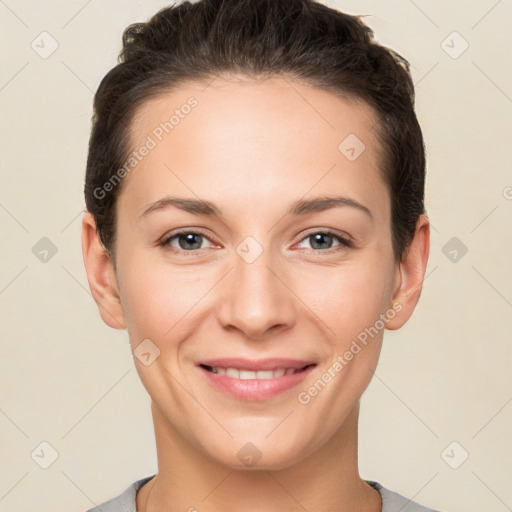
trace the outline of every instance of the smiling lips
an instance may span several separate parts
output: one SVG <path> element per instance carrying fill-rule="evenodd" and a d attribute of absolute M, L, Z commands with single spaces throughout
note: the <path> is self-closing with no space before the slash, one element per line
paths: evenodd
<path fill-rule="evenodd" d="M 293 368 L 281 368 L 274 370 L 262 370 L 256 371 L 244 370 L 236 368 L 229 368 L 204 366 L 205 368 L 213 373 L 216 373 L 220 375 L 225 375 L 231 378 L 235 378 L 244 380 L 255 379 L 260 379 L 264 380 L 283 376 L 293 374 L 300 371 Z"/>
<path fill-rule="evenodd" d="M 304 380 L 304 379 L 317 364 L 302 360 L 296 360 L 281 358 L 266 359 L 257 361 L 253 360 L 228 358 L 204 361 L 200 362 L 197 366 L 213 385 L 219 390 L 233 397 L 243 400 L 263 400 L 271 398 L 295 386 Z"/>

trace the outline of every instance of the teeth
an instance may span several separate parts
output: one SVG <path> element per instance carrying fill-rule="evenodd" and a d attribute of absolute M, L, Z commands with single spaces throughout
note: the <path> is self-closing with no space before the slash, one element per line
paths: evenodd
<path fill-rule="evenodd" d="M 216 373 L 220 375 L 225 375 L 228 377 L 235 378 L 243 380 L 254 379 L 260 379 L 262 380 L 280 377 L 285 375 L 291 375 L 297 371 L 293 368 L 286 369 L 284 368 L 280 368 L 275 370 L 253 371 L 244 370 L 240 370 L 236 368 L 224 368 L 216 367 L 209 370 L 213 373 Z"/>
<path fill-rule="evenodd" d="M 272 378 L 276 376 L 272 370 L 267 370 L 265 371 L 259 371 L 255 372 L 255 377 L 251 377 L 253 378 L 262 379 L 268 379 Z M 254 373 L 252 372 L 247 372 L 250 373 Z"/>

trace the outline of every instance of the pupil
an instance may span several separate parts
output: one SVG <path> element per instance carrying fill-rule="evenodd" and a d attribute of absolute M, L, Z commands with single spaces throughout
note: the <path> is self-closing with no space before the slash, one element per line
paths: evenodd
<path fill-rule="evenodd" d="M 200 248 L 200 242 L 196 242 L 195 245 L 193 241 L 194 237 L 202 238 L 201 237 L 201 235 L 192 233 L 191 233 L 181 236 L 180 239 L 180 246 L 182 249 L 193 248 L 191 249 L 196 249 Z M 183 244 L 181 241 L 183 238 L 187 240 Z M 193 247 L 189 247 L 191 246 L 186 244 L 191 244 L 195 246 Z"/>
<path fill-rule="evenodd" d="M 316 246 L 318 240 L 320 239 L 320 242 L 323 238 L 327 237 L 327 239 L 332 239 L 332 236 L 328 234 L 316 234 L 312 236 L 314 240 L 314 241 L 312 245 L 315 248 L 323 248 L 321 247 L 315 247 L 315 244 Z"/>

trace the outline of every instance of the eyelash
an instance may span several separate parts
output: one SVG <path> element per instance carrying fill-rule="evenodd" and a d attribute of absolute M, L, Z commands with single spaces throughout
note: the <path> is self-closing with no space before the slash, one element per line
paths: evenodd
<path fill-rule="evenodd" d="M 320 250 L 310 249 L 311 251 L 319 253 L 331 253 L 340 250 L 354 247 L 353 242 L 348 238 L 344 237 L 329 229 L 310 232 L 299 241 L 299 243 L 316 234 L 322 234 L 331 236 L 340 242 L 339 246 L 328 249 Z M 195 254 L 203 249 L 195 249 L 188 251 L 181 249 L 177 249 L 171 246 L 170 242 L 174 239 L 184 235 L 191 234 L 201 235 L 202 236 L 212 243 L 214 243 L 202 230 L 199 229 L 195 230 L 184 230 L 176 232 L 164 238 L 159 244 L 159 246 L 168 251 Z"/>

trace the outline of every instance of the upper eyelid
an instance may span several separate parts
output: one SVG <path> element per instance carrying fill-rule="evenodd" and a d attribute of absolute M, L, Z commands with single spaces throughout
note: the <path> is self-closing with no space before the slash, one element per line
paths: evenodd
<path fill-rule="evenodd" d="M 167 242 L 172 239 L 181 235 L 184 235 L 192 233 L 193 234 L 198 234 L 208 239 L 210 242 L 215 243 L 213 239 L 209 236 L 199 228 L 192 228 L 194 229 L 190 229 L 180 230 L 176 232 L 164 236 L 161 241 L 163 243 Z"/>
<path fill-rule="evenodd" d="M 312 235 L 317 233 L 328 234 L 346 241 L 352 242 L 353 238 L 346 233 L 341 233 L 335 230 L 328 228 L 312 228 L 311 231 L 307 231 L 302 237 L 299 241 L 301 241 L 306 238 Z"/>
<path fill-rule="evenodd" d="M 299 243 L 316 233 L 326 234 L 330 235 L 339 240 L 341 246 L 348 248 L 354 247 L 355 242 L 352 237 L 347 234 L 343 235 L 333 230 L 325 229 L 316 229 L 305 234 L 300 240 L 293 245 L 295 245 Z M 331 250 L 336 250 L 336 246 L 322 251 L 313 251 L 316 252 L 328 252 Z"/>
<path fill-rule="evenodd" d="M 339 239 L 341 244 L 349 245 L 353 245 L 354 241 L 350 235 L 346 234 L 341 234 L 334 230 L 329 228 L 311 228 L 311 231 L 307 231 L 298 241 L 292 245 L 295 245 L 301 242 L 310 236 L 317 233 L 327 234 Z M 200 228 L 193 228 L 189 229 L 180 230 L 169 235 L 164 236 L 161 243 L 163 245 L 170 245 L 169 241 L 181 235 L 191 234 L 198 234 L 209 240 L 213 244 L 217 243 Z M 193 249 L 197 251 L 202 249 Z M 188 253 L 193 251 L 184 251 Z M 314 252 L 320 252 L 319 250 Z"/>

